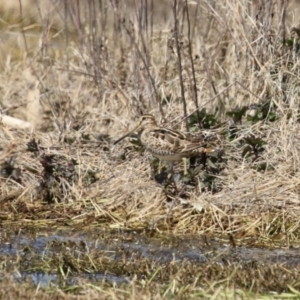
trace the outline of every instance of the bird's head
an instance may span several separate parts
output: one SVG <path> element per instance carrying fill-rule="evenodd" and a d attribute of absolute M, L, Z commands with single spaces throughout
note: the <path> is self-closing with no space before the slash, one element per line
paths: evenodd
<path fill-rule="evenodd" d="M 114 144 L 116 144 L 128 136 L 135 131 L 145 130 L 145 129 L 149 128 L 149 129 L 153 128 L 157 126 L 156 120 L 154 116 L 150 114 L 145 114 L 141 116 L 139 122 L 137 126 L 125 135 L 121 137 L 121 138 L 114 142 Z"/>

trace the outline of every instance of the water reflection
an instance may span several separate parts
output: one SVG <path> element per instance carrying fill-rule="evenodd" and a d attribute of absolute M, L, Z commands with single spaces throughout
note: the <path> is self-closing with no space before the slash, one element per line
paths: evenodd
<path fill-rule="evenodd" d="M 161 263 L 167 263 L 173 261 L 178 263 L 188 260 L 198 264 L 215 263 L 219 264 L 228 263 L 237 263 L 241 262 L 245 263 L 253 261 L 263 263 L 279 263 L 292 266 L 300 265 L 300 257 L 298 249 L 293 248 L 287 249 L 267 249 L 238 247 L 232 248 L 230 244 L 216 238 L 204 239 L 201 237 L 188 237 L 152 238 L 132 232 L 126 233 L 110 234 L 102 234 L 98 232 L 74 232 L 64 231 L 31 233 L 21 232 L 16 233 L 10 232 L 1 233 L 0 256 L 7 261 L 13 261 L 15 257 L 25 255 L 40 256 L 40 258 L 58 256 L 62 253 L 70 250 L 75 258 L 81 259 L 82 254 L 89 254 L 91 250 L 94 253 L 98 251 L 100 255 L 104 256 L 111 261 L 122 261 L 125 255 L 126 261 L 144 258 Z M 15 278 L 20 281 L 27 280 L 31 280 L 33 284 L 44 286 L 53 285 L 58 283 L 57 270 L 52 270 L 47 274 L 34 270 L 31 272 L 20 272 L 20 274 L 15 274 Z M 82 274 L 80 277 L 72 276 L 68 277 L 68 284 L 76 284 L 77 280 L 83 279 L 94 280 L 103 280 L 116 283 L 127 283 L 131 280 L 123 276 L 116 276 L 113 274 L 106 274 L 99 272 Z"/>

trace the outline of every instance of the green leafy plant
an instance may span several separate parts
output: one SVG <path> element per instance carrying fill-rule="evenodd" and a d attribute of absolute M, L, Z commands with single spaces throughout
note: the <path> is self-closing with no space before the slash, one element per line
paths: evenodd
<path fill-rule="evenodd" d="M 189 117 L 189 127 L 193 127 L 198 124 L 200 123 L 202 129 L 209 129 L 214 126 L 218 123 L 218 120 L 215 114 L 211 114 L 207 113 L 206 109 L 204 107 L 199 113 L 200 122 L 198 122 L 198 115 L 196 112 Z"/>
<path fill-rule="evenodd" d="M 243 150 L 242 155 L 243 158 L 246 158 L 253 157 L 253 161 L 257 160 L 260 155 L 265 149 L 264 150 L 264 145 L 267 143 L 260 138 L 256 138 L 256 137 L 252 135 L 249 137 L 244 138 L 244 141 L 246 145 Z"/>
<path fill-rule="evenodd" d="M 245 116 L 246 111 L 248 110 L 248 106 L 244 106 L 241 108 L 237 108 L 233 110 L 226 113 L 227 116 L 231 117 L 234 123 L 234 124 L 241 123 L 242 121 L 242 117 Z"/>

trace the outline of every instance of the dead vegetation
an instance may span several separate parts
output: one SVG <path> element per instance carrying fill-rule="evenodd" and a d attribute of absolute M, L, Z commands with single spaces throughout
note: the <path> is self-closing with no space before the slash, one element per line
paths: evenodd
<path fill-rule="evenodd" d="M 19 18 L 8 16 L 1 26 L 1 77 L 0 84 L 3 121 L 0 131 L 0 218 L 2 227 L 17 226 L 72 226 L 76 228 L 139 229 L 150 229 L 169 233 L 228 234 L 243 244 L 243 238 L 255 238 L 255 243 L 266 246 L 274 239 L 286 247 L 299 242 L 299 193 L 300 189 L 299 152 L 299 16 L 296 3 L 283 1 L 229 1 L 175 1 L 170 2 L 116 1 L 91 1 L 87 4 L 58 6 L 53 2 L 50 14 L 42 8 L 32 20 L 32 24 L 39 24 L 38 29 L 28 32 L 29 21 L 26 17 L 26 8 Z M 115 146 L 113 142 L 131 128 L 142 113 L 152 113 L 165 126 L 181 130 L 217 132 L 221 145 L 216 154 L 199 157 L 195 160 L 188 176 L 182 176 L 182 166 L 178 164 L 172 177 L 168 176 L 163 165 L 145 154 L 136 135 Z M 30 122 L 33 128 L 14 128 L 4 124 L 6 115 Z M 22 46 L 11 41 L 11 34 L 17 34 L 22 41 Z"/>

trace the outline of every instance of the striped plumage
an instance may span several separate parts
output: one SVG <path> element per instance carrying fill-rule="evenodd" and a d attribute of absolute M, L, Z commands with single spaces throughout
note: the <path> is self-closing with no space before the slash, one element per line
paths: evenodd
<path fill-rule="evenodd" d="M 122 140 L 133 132 L 138 130 L 141 131 L 141 141 L 144 147 L 154 156 L 162 160 L 170 162 L 178 161 L 195 156 L 205 152 L 211 152 L 214 150 L 206 147 L 202 136 L 193 135 L 189 133 L 185 134 L 181 132 L 175 130 L 159 127 L 157 124 L 154 116 L 150 114 L 146 114 L 141 116 L 139 124 L 131 131 L 121 138 L 114 143 L 115 144 Z M 185 167 L 185 174 L 186 172 L 186 165 Z"/>

